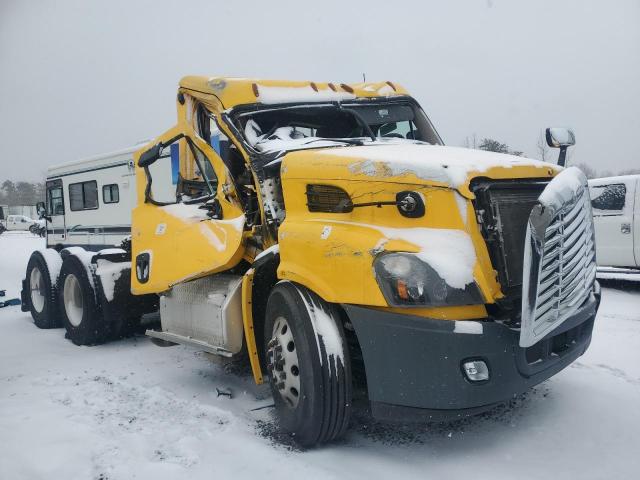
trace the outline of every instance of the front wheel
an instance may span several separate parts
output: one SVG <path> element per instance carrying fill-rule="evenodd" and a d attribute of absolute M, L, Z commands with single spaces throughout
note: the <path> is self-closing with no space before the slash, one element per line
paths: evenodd
<path fill-rule="evenodd" d="M 308 289 L 290 282 L 280 282 L 270 293 L 266 311 L 265 334 L 265 355 L 277 415 L 280 425 L 291 433 L 300 445 L 307 447 L 337 439 L 344 434 L 348 426 L 351 408 L 351 371 L 350 360 L 339 311 L 337 307 L 326 302 Z"/>

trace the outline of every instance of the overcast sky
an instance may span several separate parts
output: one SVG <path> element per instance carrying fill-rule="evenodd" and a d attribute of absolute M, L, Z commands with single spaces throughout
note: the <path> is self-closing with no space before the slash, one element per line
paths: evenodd
<path fill-rule="evenodd" d="M 640 133 L 640 0 L 592 1 L 532 1 L 500 0 L 437 1 L 253 1 L 38 1 L 0 0 L 0 178 L 40 180 L 49 165 L 122 148 L 159 134 L 173 125 L 175 118 L 175 90 L 183 75 L 195 74 L 349 82 L 359 82 L 365 72 L 367 80 L 390 80 L 403 84 L 422 104 L 447 144 L 463 145 L 466 136 L 493 137 L 537 159 L 536 141 L 540 130 L 549 125 L 573 126 L 578 141 L 570 161 L 587 163 L 599 171 L 640 167 L 638 148 Z"/>

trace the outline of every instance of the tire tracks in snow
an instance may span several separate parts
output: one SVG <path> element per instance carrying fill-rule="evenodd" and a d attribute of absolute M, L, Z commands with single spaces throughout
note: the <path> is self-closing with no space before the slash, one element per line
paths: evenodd
<path fill-rule="evenodd" d="M 598 370 L 606 373 L 624 381 L 632 385 L 636 386 L 640 386 L 640 378 L 635 378 L 629 375 L 622 370 L 605 364 L 586 364 L 579 361 L 575 361 L 571 366 L 573 368 L 591 370 Z"/>
<path fill-rule="evenodd" d="M 67 407 L 70 419 L 89 425 L 105 438 L 104 445 L 92 452 L 92 460 L 95 470 L 95 478 L 109 479 L 117 466 L 132 461 L 140 461 L 140 455 L 147 462 L 168 462 L 188 469 L 201 461 L 197 450 L 193 445 L 215 434 L 223 433 L 235 421 L 232 414 L 202 402 L 180 399 L 174 394 L 160 387 L 135 384 L 127 380 L 128 376 L 114 377 L 106 374 L 92 375 L 61 376 L 40 379 L 51 391 L 50 396 L 54 402 Z"/>

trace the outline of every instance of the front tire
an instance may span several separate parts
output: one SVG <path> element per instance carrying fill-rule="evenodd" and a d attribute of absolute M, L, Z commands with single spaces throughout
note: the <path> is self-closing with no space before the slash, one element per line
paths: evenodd
<path fill-rule="evenodd" d="M 326 302 L 308 289 L 290 282 L 281 282 L 272 290 L 267 304 L 265 327 L 265 356 L 278 420 L 282 428 L 290 432 L 301 446 L 308 447 L 336 439 L 344 434 L 348 426 L 351 409 L 351 370 L 350 359 L 338 308 Z"/>
<path fill-rule="evenodd" d="M 32 254 L 27 266 L 26 275 L 23 290 L 26 288 L 28 297 L 29 309 L 35 324 L 38 328 L 45 329 L 61 327 L 62 323 L 58 307 L 58 293 L 55 279 L 51 279 L 49 270 L 46 262 L 41 253 L 36 251 Z"/>
<path fill-rule="evenodd" d="M 96 295 L 92 283 L 89 278 L 87 269 L 80 259 L 73 255 L 68 255 L 64 258 L 58 282 L 59 298 L 59 307 L 64 325 L 67 331 L 67 336 L 75 345 L 95 345 L 105 341 L 105 324 L 96 300 Z"/>

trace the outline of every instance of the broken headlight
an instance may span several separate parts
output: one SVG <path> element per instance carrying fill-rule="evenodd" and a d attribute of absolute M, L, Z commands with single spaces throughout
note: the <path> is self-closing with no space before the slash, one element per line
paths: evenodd
<path fill-rule="evenodd" d="M 416 254 L 408 253 L 387 253 L 377 257 L 374 263 L 374 269 L 377 281 L 386 300 L 392 306 L 437 306 L 470 305 L 485 303 L 476 282 L 468 283 L 464 288 L 455 288 L 450 286 L 431 266 L 420 259 Z"/>

